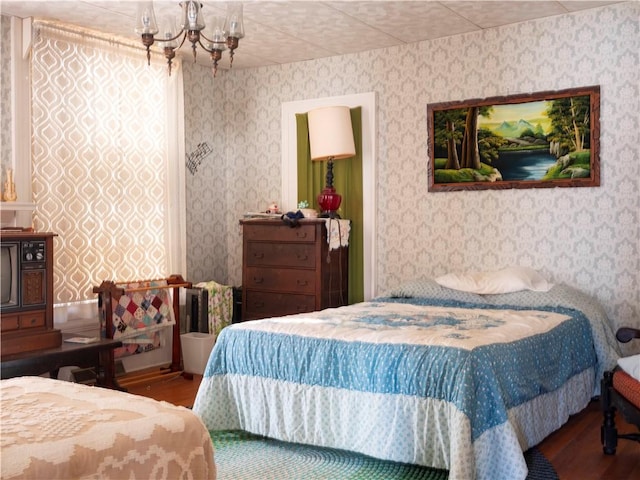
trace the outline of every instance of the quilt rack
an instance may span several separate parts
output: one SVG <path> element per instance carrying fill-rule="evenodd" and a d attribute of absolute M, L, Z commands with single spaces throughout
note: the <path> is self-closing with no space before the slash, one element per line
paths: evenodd
<path fill-rule="evenodd" d="M 152 290 L 161 290 L 172 289 L 172 306 L 175 322 L 172 327 L 172 357 L 170 365 L 157 371 L 144 373 L 131 380 L 127 384 L 139 383 L 163 377 L 169 374 L 183 374 L 182 360 L 181 356 L 179 288 L 192 288 L 192 283 L 184 280 L 181 275 L 172 275 L 167 278 L 126 282 L 116 282 L 109 280 L 105 280 L 98 286 L 93 288 L 93 293 L 99 294 L 98 303 L 101 318 L 105 327 L 104 331 L 107 338 L 113 338 L 114 324 L 113 314 L 114 306 L 118 304 L 122 296 L 138 292 L 146 292 Z M 118 285 L 129 284 L 157 283 L 166 281 L 166 285 L 153 285 L 126 288 Z M 111 365 L 115 364 L 114 352 L 110 350 L 109 355 L 109 361 Z M 116 382 L 116 386 L 125 391 L 125 388 Z M 185 377 L 193 377 L 185 374 Z"/>

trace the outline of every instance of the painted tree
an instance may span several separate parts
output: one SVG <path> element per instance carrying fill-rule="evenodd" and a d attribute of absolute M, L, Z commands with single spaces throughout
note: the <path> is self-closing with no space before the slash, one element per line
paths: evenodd
<path fill-rule="evenodd" d="M 546 112 L 551 121 L 551 131 L 549 139 L 558 143 L 569 151 L 577 151 L 584 150 L 589 141 L 588 137 L 590 125 L 590 96 L 575 96 L 562 98 L 550 101 Z"/>
<path fill-rule="evenodd" d="M 492 110 L 490 106 L 473 106 L 468 108 L 465 123 L 465 129 L 462 142 L 461 163 L 461 168 L 470 168 L 478 170 L 481 168 L 481 164 L 478 137 L 478 118 L 480 115 L 489 118 Z"/>
<path fill-rule="evenodd" d="M 450 110 L 439 111 L 435 113 L 434 118 L 435 143 L 440 146 L 445 148 L 447 152 L 447 161 L 445 165 L 445 169 L 451 169 L 460 170 L 460 164 L 458 154 L 457 145 L 462 138 L 463 132 L 457 127 L 464 124 L 466 109 L 452 109 Z"/>
<path fill-rule="evenodd" d="M 499 157 L 499 151 L 507 141 L 507 140 L 502 137 L 495 135 L 491 130 L 480 128 L 478 131 L 478 142 L 481 155 L 481 162 L 491 166 Z"/>

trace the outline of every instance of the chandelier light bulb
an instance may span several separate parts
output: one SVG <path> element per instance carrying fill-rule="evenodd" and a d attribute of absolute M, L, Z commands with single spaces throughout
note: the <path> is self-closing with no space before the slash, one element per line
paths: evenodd
<path fill-rule="evenodd" d="M 155 13 L 153 9 L 153 4 L 150 2 L 143 2 L 139 4 L 136 20 L 135 32 L 141 35 L 154 35 L 159 32 L 155 17 Z"/>

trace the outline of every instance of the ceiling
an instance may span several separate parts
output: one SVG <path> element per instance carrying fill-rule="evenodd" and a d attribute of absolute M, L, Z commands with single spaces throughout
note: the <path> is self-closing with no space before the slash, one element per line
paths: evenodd
<path fill-rule="evenodd" d="M 326 2 L 297 0 L 293 1 L 244 1 L 244 23 L 246 35 L 242 40 L 234 58 L 234 68 L 249 68 L 294 62 L 389 47 L 459 34 L 616 3 L 612 1 L 410 1 L 334 1 Z M 139 37 L 133 32 L 137 5 L 136 1 L 48 1 L 0 0 L 0 13 L 24 18 L 35 17 L 58 21 L 92 29 L 139 41 Z M 157 21 L 167 15 L 176 16 L 180 13 L 178 1 L 156 0 L 154 5 Z M 224 15 L 226 11 L 226 2 L 202 0 L 205 19 L 211 14 Z M 208 64 L 209 56 L 199 49 L 198 63 Z M 229 64 L 226 52 L 220 66 L 224 69 Z M 180 52 L 191 55 L 190 46 L 184 45 Z"/>

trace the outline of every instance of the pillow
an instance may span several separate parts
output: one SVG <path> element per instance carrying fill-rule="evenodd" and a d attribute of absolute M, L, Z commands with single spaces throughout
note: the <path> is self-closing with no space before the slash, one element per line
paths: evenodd
<path fill-rule="evenodd" d="M 458 302 L 481 303 L 487 303 L 486 299 L 479 295 L 462 291 L 458 291 L 446 288 L 430 279 L 418 279 L 407 282 L 389 292 L 388 296 L 399 298 L 414 298 L 435 299 L 448 300 Z"/>
<path fill-rule="evenodd" d="M 619 358 L 617 363 L 624 371 L 632 377 L 639 381 L 640 381 L 640 354 L 635 355 L 621 358 Z"/>
<path fill-rule="evenodd" d="M 434 280 L 439 284 L 448 288 L 468 292 L 479 294 L 498 294 L 515 292 L 525 290 L 530 290 L 542 292 L 548 292 L 554 285 L 548 282 L 536 271 L 527 267 L 511 267 L 500 270 L 491 272 L 479 272 L 460 274 L 451 273 L 443 276 L 438 277 Z"/>

